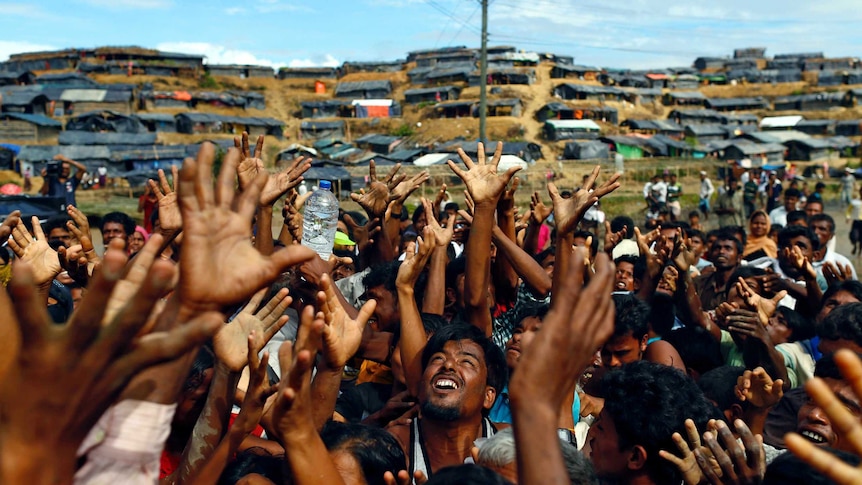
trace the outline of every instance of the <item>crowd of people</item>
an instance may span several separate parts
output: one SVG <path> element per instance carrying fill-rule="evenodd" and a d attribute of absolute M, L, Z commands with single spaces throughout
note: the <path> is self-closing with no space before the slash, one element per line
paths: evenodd
<path fill-rule="evenodd" d="M 498 172 L 502 144 L 488 157 L 481 142 L 475 161 L 462 152 L 448 166 L 467 188 L 463 201 L 437 186 L 435 200 L 420 199 L 411 214 L 406 205 L 429 178 L 426 172 L 407 177 L 397 164 L 383 177 L 371 162 L 367 186 L 350 196 L 363 211 L 341 211 L 332 256 L 326 261 L 302 243 L 304 195 L 297 190 L 311 162 L 300 157 L 270 175 L 262 158 L 264 137 L 252 148 L 245 133 L 214 173 L 215 147 L 205 143 L 196 157 L 151 181 L 139 207 L 146 219 L 139 225 L 128 213 L 112 212 L 99 219 L 104 251 L 95 250 L 89 218 L 70 202 L 68 217 L 24 220 L 17 211 L 3 220 L 0 312 L 0 483 L 331 484 L 659 484 L 860 483 L 862 479 L 862 288 L 851 261 L 835 251 L 835 224 L 818 196 L 800 202 L 800 191 L 765 173 L 766 197 L 744 198 L 749 180 L 729 179 L 718 190 L 702 172 L 699 209 L 683 221 L 680 185 L 675 174 L 660 174 L 643 190 L 652 227 L 640 227 L 628 216 L 597 215 L 599 201 L 620 187 L 619 175 L 593 170 L 580 187 L 564 190 L 548 179 L 547 194 L 533 193 L 528 211 L 517 206 L 518 168 Z M 847 198 L 847 217 L 860 220 L 862 193 Z M 65 161 L 59 176 L 74 189 L 73 161 Z M 719 217 L 718 229 L 704 230 L 710 211 Z M 280 222 L 273 207 L 284 204 Z"/>

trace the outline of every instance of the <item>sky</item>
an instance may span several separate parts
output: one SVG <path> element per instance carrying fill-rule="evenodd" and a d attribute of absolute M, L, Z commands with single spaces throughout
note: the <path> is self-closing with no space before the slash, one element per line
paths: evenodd
<path fill-rule="evenodd" d="M 134 45 L 168 51 L 206 55 L 208 63 L 232 63 L 298 67 L 339 65 L 345 61 L 371 61 L 403 59 L 408 51 L 458 45 L 480 46 L 481 11 L 478 0 L 248 0 L 239 3 L 220 0 L 0 0 L 0 61 L 12 53 L 78 47 Z M 636 69 L 689 66 L 697 56 L 730 56 L 735 47 L 767 47 L 767 54 L 820 51 L 831 57 L 862 56 L 862 13 L 856 0 L 726 0 L 719 2 L 664 0 L 489 0 L 489 45 L 511 45 L 523 50 L 574 56 L 577 64 Z"/>

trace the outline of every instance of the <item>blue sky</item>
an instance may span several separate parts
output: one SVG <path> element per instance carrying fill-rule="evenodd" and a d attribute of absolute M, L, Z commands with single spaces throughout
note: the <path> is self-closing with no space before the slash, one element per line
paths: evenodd
<path fill-rule="evenodd" d="M 282 66 L 337 65 L 344 61 L 387 60 L 402 58 L 408 50 L 455 45 L 479 46 L 480 13 L 477 0 L 250 0 L 241 2 L 186 0 L 0 0 L 0 60 L 6 59 L 10 53 L 45 49 L 110 45 L 137 45 L 173 51 L 205 54 L 210 63 L 254 63 Z M 690 65 L 697 55 L 730 55 L 734 47 L 767 46 L 767 53 L 823 51 L 830 56 L 862 56 L 862 12 L 858 8 L 858 0 L 828 0 L 817 2 L 794 0 L 726 0 L 718 2 L 659 0 L 491 0 L 489 32 L 491 45 L 513 45 L 522 49 L 573 55 L 576 63 L 635 68 Z"/>

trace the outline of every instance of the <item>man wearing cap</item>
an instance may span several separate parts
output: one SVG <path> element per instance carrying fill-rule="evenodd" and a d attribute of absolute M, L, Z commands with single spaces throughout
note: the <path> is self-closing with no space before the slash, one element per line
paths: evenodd
<path fill-rule="evenodd" d="M 708 220 L 710 205 L 710 199 L 715 191 L 714 187 L 711 181 L 707 176 L 707 171 L 701 171 L 700 173 L 701 185 L 699 194 L 700 198 L 698 209 L 704 214 L 704 220 Z"/>
<path fill-rule="evenodd" d="M 841 179 L 842 187 L 840 197 L 842 207 L 849 206 L 855 192 L 855 178 L 853 170 L 848 167 Z"/>

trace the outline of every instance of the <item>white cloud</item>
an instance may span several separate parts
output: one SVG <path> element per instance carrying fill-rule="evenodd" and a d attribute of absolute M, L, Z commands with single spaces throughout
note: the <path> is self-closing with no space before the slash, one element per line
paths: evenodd
<path fill-rule="evenodd" d="M 279 0 L 260 0 L 256 6 L 254 7 L 257 12 L 262 13 L 268 13 L 288 11 L 292 11 L 313 12 L 313 9 L 306 6 L 300 5 L 290 2 L 286 2 Z"/>
<path fill-rule="evenodd" d="M 341 65 L 340 61 L 330 54 L 320 55 L 313 55 L 305 59 L 275 60 L 260 58 L 247 50 L 233 49 L 222 46 L 204 42 L 165 42 L 157 45 L 157 49 L 165 51 L 204 55 L 208 64 L 243 64 L 269 66 L 275 68 L 284 66 L 295 67 L 333 67 Z"/>
<path fill-rule="evenodd" d="M 84 2 L 93 6 L 114 9 L 161 9 L 173 6 L 173 0 L 84 0 Z"/>
<path fill-rule="evenodd" d="M 247 11 L 245 8 L 241 7 L 231 7 L 224 10 L 227 15 L 236 15 L 246 13 Z"/>
<path fill-rule="evenodd" d="M 16 54 L 20 53 L 44 51 L 57 49 L 55 46 L 18 41 L 6 41 L 0 40 L 0 61 L 4 61 L 8 59 L 11 54 Z"/>
<path fill-rule="evenodd" d="M 315 56 L 309 59 L 294 59 L 288 62 L 287 66 L 292 68 L 313 67 L 335 67 L 339 66 L 343 63 L 330 54 L 327 54 L 322 56 Z"/>
<path fill-rule="evenodd" d="M 3 17 L 17 17 L 33 19 L 48 20 L 57 20 L 60 18 L 57 15 L 47 12 L 38 6 L 24 3 L 18 3 L 0 2 L 0 11 Z"/>

